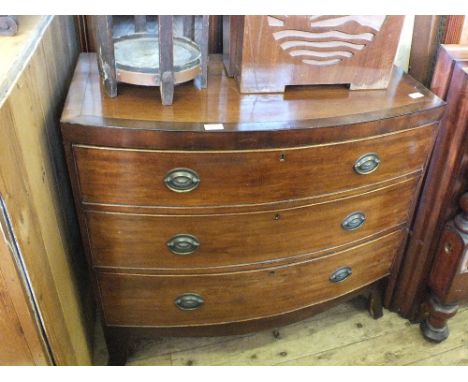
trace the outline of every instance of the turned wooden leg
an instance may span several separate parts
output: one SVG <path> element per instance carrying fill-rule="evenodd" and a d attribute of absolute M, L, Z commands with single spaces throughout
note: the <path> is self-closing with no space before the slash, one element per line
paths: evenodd
<path fill-rule="evenodd" d="M 104 334 L 107 346 L 109 356 L 108 361 L 108 366 L 123 366 L 126 364 L 128 353 L 128 349 L 129 335 L 127 330 L 122 328 L 104 327 Z"/>
<path fill-rule="evenodd" d="M 96 36 L 98 43 L 98 50 L 97 54 L 98 60 L 98 65 L 101 77 L 106 93 L 110 97 L 117 97 L 117 77 L 115 65 L 115 58 L 114 45 L 112 31 L 112 16 L 95 16 L 96 28 Z"/>
<path fill-rule="evenodd" d="M 429 315 L 421 324 L 421 329 L 425 338 L 432 341 L 440 342 L 446 339 L 449 335 L 449 330 L 446 322 L 457 313 L 458 308 L 458 304 L 442 304 L 436 296 L 431 295 L 428 302 Z"/>
<path fill-rule="evenodd" d="M 200 48 L 201 54 L 201 74 L 196 77 L 194 81 L 195 86 L 199 89 L 203 89 L 207 87 L 208 71 L 208 52 L 209 30 L 209 16 L 205 15 L 201 17 L 202 19 L 201 33 L 198 33 L 199 37 L 196 41 Z"/>
<path fill-rule="evenodd" d="M 159 53 L 160 86 L 160 89 L 162 104 L 166 106 L 172 104 L 174 93 L 174 71 L 173 42 L 173 21 L 172 16 L 166 16 L 158 15 L 159 27 L 159 42 L 160 46 Z"/>
<path fill-rule="evenodd" d="M 147 31 L 147 19 L 145 15 L 135 15 L 134 18 L 135 28 L 135 32 L 138 33 L 143 33 Z"/>
<path fill-rule="evenodd" d="M 380 287 L 376 287 L 371 290 L 368 297 L 368 309 L 369 313 L 374 319 L 378 319 L 382 317 L 383 315 L 383 301 L 382 290 Z"/>

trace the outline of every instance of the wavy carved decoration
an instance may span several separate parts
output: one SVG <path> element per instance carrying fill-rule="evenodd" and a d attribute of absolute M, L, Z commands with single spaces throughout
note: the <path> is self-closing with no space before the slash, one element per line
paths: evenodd
<path fill-rule="evenodd" d="M 311 65 L 322 66 L 334 65 L 354 56 L 355 52 L 362 50 L 374 40 L 376 34 L 380 31 L 385 20 L 386 16 L 359 16 L 349 15 L 347 16 L 267 16 L 268 25 L 273 29 L 272 33 L 275 40 L 279 42 L 280 47 L 293 58 L 301 58 L 303 63 Z"/>

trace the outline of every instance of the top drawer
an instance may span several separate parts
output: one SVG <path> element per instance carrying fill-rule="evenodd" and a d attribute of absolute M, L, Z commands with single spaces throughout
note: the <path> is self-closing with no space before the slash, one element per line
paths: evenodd
<path fill-rule="evenodd" d="M 405 174 L 420 170 L 424 164 L 432 143 L 434 124 L 396 133 L 359 140 L 298 148 L 287 149 L 224 151 L 161 151 L 112 148 L 75 145 L 73 149 L 80 185 L 82 202 L 146 206 L 212 206 L 266 203 L 312 197 L 376 183 Z"/>

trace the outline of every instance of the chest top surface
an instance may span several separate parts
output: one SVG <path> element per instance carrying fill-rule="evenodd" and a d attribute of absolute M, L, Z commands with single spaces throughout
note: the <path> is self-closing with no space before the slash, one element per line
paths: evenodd
<path fill-rule="evenodd" d="M 123 85 L 119 86 L 119 95 L 115 98 L 106 97 L 101 88 L 95 54 L 82 54 L 79 58 L 62 116 L 62 123 L 109 127 L 139 128 L 161 130 L 204 131 L 204 123 L 224 123 L 224 132 L 239 131 L 257 131 L 335 126 L 360 123 L 413 114 L 417 112 L 440 108 L 444 102 L 398 68 L 394 68 L 389 87 L 384 90 L 372 90 L 350 91 L 344 87 L 336 86 L 323 86 L 293 87 L 284 93 L 260 94 L 240 94 L 236 80 L 228 77 L 224 73 L 221 56 L 216 55 L 210 56 L 208 89 L 198 90 L 191 84 L 183 84 L 176 87 L 173 106 L 162 106 L 159 100 L 159 89 L 154 87 L 149 88 Z"/>

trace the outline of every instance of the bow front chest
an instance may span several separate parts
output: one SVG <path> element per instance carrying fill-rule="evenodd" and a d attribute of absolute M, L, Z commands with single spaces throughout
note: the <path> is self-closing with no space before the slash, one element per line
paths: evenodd
<path fill-rule="evenodd" d="M 281 94 L 239 94 L 235 80 L 224 76 L 221 57 L 210 57 L 208 89 L 198 90 L 189 84 L 176 87 L 174 104 L 169 107 L 162 106 L 154 89 L 121 85 L 117 98 L 107 98 L 101 89 L 95 54 L 82 54 L 79 60 L 62 115 L 61 128 L 83 241 L 98 303 L 102 314 L 111 357 L 116 362 L 124 362 L 123 343 L 130 333 L 141 331 L 173 335 L 225 335 L 293 322 L 352 296 L 371 291 L 373 315 L 380 315 L 380 293 L 388 301 L 395 286 L 413 210 L 444 106 L 443 102 L 411 78 L 395 68 L 388 89 L 351 91 L 342 87 L 294 87 Z"/>

